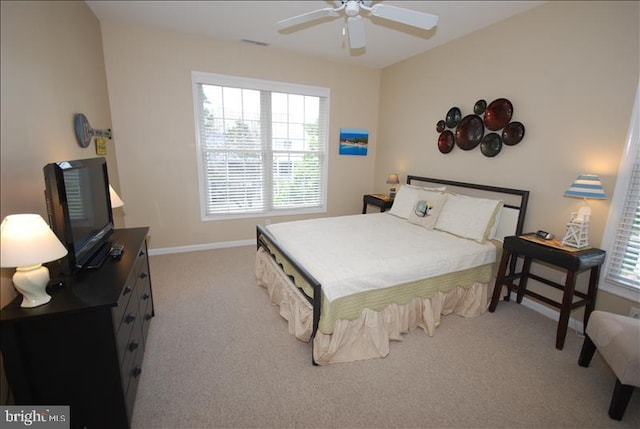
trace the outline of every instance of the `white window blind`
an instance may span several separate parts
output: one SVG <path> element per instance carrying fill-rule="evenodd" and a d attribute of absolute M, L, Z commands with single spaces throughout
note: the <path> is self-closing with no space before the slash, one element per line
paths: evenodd
<path fill-rule="evenodd" d="M 198 157 L 200 176 L 202 218 L 207 219 L 317 212 L 326 210 L 327 134 L 328 89 L 194 72 L 193 81 Z"/>
<path fill-rule="evenodd" d="M 609 263 L 606 275 L 607 280 L 614 282 L 625 287 L 640 289 L 640 170 L 640 151 L 636 150 L 636 154 L 629 183 L 624 205 L 621 212 L 616 236 L 609 254 Z"/>
<path fill-rule="evenodd" d="M 607 252 L 604 280 L 599 287 L 610 292 L 640 302 L 640 134 L 639 130 L 640 114 L 639 104 L 640 92 L 637 92 L 626 145 L 619 171 L 603 242 L 603 247 Z"/>
<path fill-rule="evenodd" d="M 80 170 L 65 170 L 63 173 L 65 185 L 66 195 L 70 219 L 77 221 L 87 220 L 89 216 L 88 209 L 85 204 L 86 198 L 82 197 L 87 191 L 82 188 L 82 183 L 80 176 L 83 172 Z"/>

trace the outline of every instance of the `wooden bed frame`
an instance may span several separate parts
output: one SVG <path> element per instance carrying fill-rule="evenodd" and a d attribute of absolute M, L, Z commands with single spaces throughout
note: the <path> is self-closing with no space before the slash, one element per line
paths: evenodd
<path fill-rule="evenodd" d="M 524 222 L 529 196 L 529 191 L 516 189 L 433 178 L 412 175 L 408 175 L 406 183 L 411 185 L 416 183 L 428 186 L 446 186 L 448 190 L 470 196 L 499 199 L 504 201 L 504 207 L 513 209 L 518 211 L 517 223 L 513 235 L 518 235 L 523 232 Z M 306 294 L 301 287 L 297 287 L 310 303 L 313 309 L 313 316 L 312 331 L 310 340 L 312 344 L 312 363 L 318 365 L 313 358 L 313 340 L 317 332 L 321 315 L 322 285 L 284 248 L 277 241 L 263 226 L 257 225 L 256 229 L 257 239 L 257 250 L 261 247 L 275 260 L 275 256 L 269 246 L 273 246 L 293 267 L 299 275 L 303 277 L 313 289 L 313 297 Z M 514 273 L 517 255 L 512 255 L 509 272 Z M 295 285 L 293 277 L 288 275 L 291 280 Z"/>

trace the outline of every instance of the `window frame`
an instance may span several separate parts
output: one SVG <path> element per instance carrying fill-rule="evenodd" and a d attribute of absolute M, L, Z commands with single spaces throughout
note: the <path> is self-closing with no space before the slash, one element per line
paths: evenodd
<path fill-rule="evenodd" d="M 200 207 L 201 221 L 211 221 L 269 217 L 285 215 L 300 215 L 327 212 L 328 177 L 329 165 L 329 120 L 330 92 L 329 88 L 266 80 L 196 71 L 192 71 L 192 93 L 194 108 L 194 116 Z M 204 167 L 203 150 L 200 138 L 200 118 L 201 110 L 198 91 L 201 84 L 289 94 L 318 97 L 322 99 L 320 103 L 318 142 L 322 149 L 319 153 L 323 160 L 320 174 L 322 178 L 321 189 L 321 200 L 319 206 L 314 207 L 283 209 L 273 209 L 272 205 L 264 211 L 245 213 L 231 213 L 207 214 L 207 203 L 206 172 Z M 270 158 L 265 161 L 271 172 L 263 186 L 263 192 L 273 192 L 272 177 L 274 173 L 271 166 L 272 160 Z M 272 157 L 275 151 L 269 141 L 266 145 L 263 140 L 263 153 L 267 154 L 267 157 Z"/>
<path fill-rule="evenodd" d="M 619 168 L 602 243 L 603 249 L 610 253 L 618 234 L 618 226 L 626 201 L 628 188 L 631 181 L 635 163 L 638 162 L 638 151 L 640 151 L 640 82 L 639 82 L 631 118 L 626 142 Z M 611 258 L 607 258 L 599 283 L 599 289 L 636 302 L 640 302 L 640 288 L 636 289 L 632 287 L 623 285 L 607 278 L 611 263 Z"/>

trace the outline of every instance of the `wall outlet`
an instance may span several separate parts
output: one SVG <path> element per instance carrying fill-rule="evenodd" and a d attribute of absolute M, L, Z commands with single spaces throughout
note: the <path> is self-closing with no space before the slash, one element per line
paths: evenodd
<path fill-rule="evenodd" d="M 631 309 L 629 313 L 629 316 L 637 319 L 640 318 L 640 310 L 639 308 L 631 307 Z"/>

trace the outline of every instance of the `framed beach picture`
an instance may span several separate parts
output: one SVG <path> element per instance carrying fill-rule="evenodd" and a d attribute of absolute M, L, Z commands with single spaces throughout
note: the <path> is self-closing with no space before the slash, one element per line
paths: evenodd
<path fill-rule="evenodd" d="M 368 147 L 368 131 L 366 130 L 346 128 L 341 128 L 340 132 L 339 155 L 349 155 L 366 156 Z"/>

